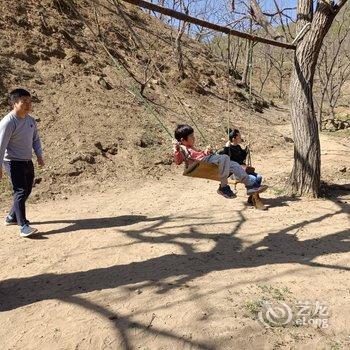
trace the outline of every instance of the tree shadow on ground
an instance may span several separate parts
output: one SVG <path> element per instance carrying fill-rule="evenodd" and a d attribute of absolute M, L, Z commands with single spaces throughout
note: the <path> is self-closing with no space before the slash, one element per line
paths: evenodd
<path fill-rule="evenodd" d="M 238 220 L 215 221 L 205 215 L 191 216 L 163 216 L 151 218 L 144 216 L 123 216 L 115 218 L 90 219 L 82 220 L 47 221 L 46 224 L 71 223 L 72 225 L 65 229 L 50 231 L 55 233 L 107 227 L 118 227 L 118 231 L 131 239 L 133 243 L 172 244 L 180 248 L 183 254 L 168 254 L 143 261 L 69 273 L 48 273 L 28 277 L 7 279 L 0 282 L 0 311 L 7 311 L 44 300 L 56 299 L 82 307 L 112 322 L 122 348 L 128 350 L 132 349 L 132 329 L 137 329 L 147 334 L 178 342 L 197 349 L 216 349 L 209 343 L 201 343 L 159 328 L 155 328 L 148 324 L 133 321 L 134 314 L 121 315 L 111 311 L 106 307 L 82 298 L 86 293 L 108 289 L 113 289 L 123 286 L 132 289 L 155 288 L 155 293 L 164 293 L 183 286 L 187 283 L 212 272 L 243 268 L 252 268 L 265 265 L 282 264 L 295 264 L 304 265 L 314 268 L 326 268 L 349 271 L 349 266 L 327 265 L 313 261 L 316 257 L 337 253 L 344 253 L 350 251 L 349 231 L 345 230 L 317 238 L 299 241 L 295 233 L 301 228 L 312 223 L 322 221 L 342 213 L 350 207 L 346 204 L 338 202 L 339 210 L 308 220 L 301 221 L 276 232 L 272 232 L 256 243 L 244 248 L 242 239 L 238 238 L 237 234 L 246 221 L 243 211 L 237 211 Z M 206 233 L 201 229 L 210 226 L 214 228 L 223 223 L 233 226 L 231 232 L 221 233 Z M 214 247 L 207 252 L 197 251 L 193 241 L 212 240 Z M 142 222 L 142 228 L 131 226 Z M 191 221 L 188 225 L 185 220 Z"/>
<path fill-rule="evenodd" d="M 124 316 L 115 312 L 110 311 L 106 308 L 90 301 L 77 296 L 68 296 L 70 297 L 61 298 L 62 301 L 68 303 L 81 307 L 99 315 L 100 317 L 102 316 L 105 320 L 113 325 L 116 331 L 116 342 L 118 338 L 120 344 L 115 344 L 115 348 L 119 348 L 118 345 L 122 345 L 124 350 L 129 350 L 133 349 L 132 340 L 129 333 L 132 328 L 152 336 L 158 337 L 162 337 L 169 340 L 175 340 L 179 342 L 184 346 L 188 346 L 192 348 L 203 350 L 214 350 L 214 347 L 203 342 L 198 342 L 191 339 L 187 339 L 182 335 L 176 335 L 175 332 L 170 332 L 153 326 L 152 322 L 155 316 L 155 313 L 147 325 L 132 319 L 132 315 L 128 316 Z"/>
<path fill-rule="evenodd" d="M 344 202 L 344 203 L 348 203 L 346 199 L 343 199 L 343 197 L 348 196 L 350 196 L 350 184 L 342 184 L 342 185 L 331 183 L 322 182 L 321 184 L 322 190 L 324 197 L 325 197 L 333 201 L 335 200 L 339 203 Z M 350 201 L 350 198 L 347 199 Z"/>
<path fill-rule="evenodd" d="M 34 222 L 31 224 L 35 225 L 70 224 L 64 228 L 52 230 L 42 233 L 42 235 L 49 235 L 63 233 L 71 233 L 76 231 L 85 230 L 89 230 L 107 228 L 113 228 L 131 225 L 142 222 L 156 221 L 160 219 L 156 217 L 152 218 L 142 215 L 122 215 L 124 216 L 111 217 L 97 218 L 73 220 L 57 220 Z"/>
<path fill-rule="evenodd" d="M 343 212 L 342 208 L 335 212 L 323 215 L 312 220 L 306 220 L 290 226 L 277 232 L 271 233 L 256 244 L 243 248 L 242 240 L 235 236 L 246 219 L 239 211 L 240 219 L 236 224 L 231 233 L 208 234 L 201 232 L 194 224 L 184 228 L 183 232 L 168 234 L 163 227 L 171 221 L 176 221 L 178 218 L 169 216 L 147 219 L 152 223 L 147 227 L 139 229 L 121 230 L 125 235 L 141 243 L 174 244 L 182 249 L 183 254 L 168 254 L 143 261 L 69 273 L 56 274 L 50 273 L 29 277 L 8 279 L 0 282 L 0 311 L 10 310 L 42 300 L 66 298 L 75 295 L 133 284 L 142 283 L 146 286 L 154 286 L 158 288 L 158 293 L 164 293 L 185 283 L 212 272 L 240 268 L 250 268 L 264 265 L 283 264 L 297 264 L 337 269 L 348 271 L 350 268 L 346 266 L 327 265 L 313 262 L 316 257 L 328 254 L 348 252 L 350 248 L 349 229 L 318 238 L 300 241 L 294 233 L 297 229 L 314 222 L 321 221 Z M 213 241 L 215 246 L 208 252 L 196 251 L 191 242 L 200 239 Z M 178 278 L 172 285 L 166 284 L 162 285 L 163 281 L 169 277 Z M 217 225 L 216 221 L 210 224 L 206 221 L 206 225 Z M 179 221 L 182 225 L 185 219 L 181 217 Z"/>
<path fill-rule="evenodd" d="M 262 198 L 263 202 L 267 207 L 268 209 L 278 207 L 282 207 L 289 206 L 291 202 L 300 201 L 300 198 L 293 196 L 289 196 L 283 195 L 285 196 L 281 196 L 274 198 Z"/>

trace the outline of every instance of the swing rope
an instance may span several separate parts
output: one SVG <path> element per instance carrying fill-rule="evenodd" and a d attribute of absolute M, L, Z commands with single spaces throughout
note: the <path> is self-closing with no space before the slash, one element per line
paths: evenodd
<path fill-rule="evenodd" d="M 118 60 L 114 56 L 107 47 L 103 40 L 102 41 L 101 36 L 97 35 L 89 24 L 77 9 L 72 1 L 68 1 L 71 8 L 79 17 L 102 47 L 112 61 L 115 67 L 122 75 L 124 82 L 128 81 L 128 78 L 132 78 L 131 74 L 127 71 L 123 65 L 119 64 Z M 159 116 L 159 114 L 153 107 L 149 102 L 141 93 L 138 88 L 134 83 L 130 83 L 131 89 L 136 98 L 138 98 L 140 102 L 144 105 L 146 109 L 149 113 L 160 125 L 170 140 L 173 140 L 173 135 L 162 121 Z"/>
<path fill-rule="evenodd" d="M 253 50 L 254 44 L 250 39 L 248 43 L 249 47 L 248 58 L 249 84 L 249 99 L 248 97 L 250 112 L 250 117 L 248 123 L 248 139 L 249 141 L 247 147 L 247 166 L 251 166 L 252 162 L 251 158 L 250 145 L 251 126 L 252 96 L 252 86 L 253 64 Z M 231 125 L 230 115 L 231 111 L 230 104 L 231 104 L 230 95 L 230 83 L 231 61 L 231 37 L 228 33 L 227 44 L 227 67 L 228 71 L 227 82 L 227 113 L 228 117 L 227 118 L 227 132 L 228 140 L 230 134 L 229 130 Z M 229 155 L 231 158 L 231 148 L 229 148 Z"/>
<path fill-rule="evenodd" d="M 227 68 L 228 72 L 227 83 L 227 116 L 228 114 L 227 121 L 227 132 L 228 140 L 230 140 L 230 128 L 231 124 L 230 115 L 231 112 L 230 107 L 230 92 L 231 94 L 230 87 L 230 83 L 231 63 L 231 38 L 230 34 L 228 34 L 227 49 Z M 229 147 L 229 155 L 231 159 L 231 147 Z"/>
<path fill-rule="evenodd" d="M 152 64 L 159 75 L 164 82 L 170 95 L 172 95 L 178 103 L 185 114 L 191 121 L 199 133 L 205 143 L 208 144 L 208 142 L 205 136 L 199 127 L 198 124 L 190 114 L 182 101 L 177 95 L 172 88 L 162 72 L 154 61 L 150 53 L 143 43 L 139 38 L 138 34 L 134 31 L 130 23 L 121 8 L 119 0 L 113 0 L 113 4 L 114 4 L 120 17 L 124 20 L 127 26 L 129 32 L 134 39 L 136 41 L 146 54 L 149 60 Z"/>
<path fill-rule="evenodd" d="M 247 147 L 248 152 L 247 153 L 247 160 L 248 166 L 251 166 L 252 162 L 251 157 L 250 145 L 251 135 L 251 127 L 252 111 L 253 107 L 252 102 L 252 86 L 253 66 L 253 50 L 254 46 L 252 41 L 249 41 L 249 67 L 248 65 L 249 73 L 249 107 L 250 111 L 249 114 L 248 127 L 248 139 L 249 141 Z"/>
<path fill-rule="evenodd" d="M 123 19 L 126 23 L 129 31 L 134 39 L 144 51 L 147 55 L 149 60 L 154 67 L 159 75 L 163 80 L 169 92 L 179 104 L 188 118 L 189 118 L 198 131 L 205 143 L 207 143 L 207 139 L 201 131 L 196 122 L 192 117 L 179 97 L 175 94 L 167 80 L 152 58 L 149 52 L 138 36 L 132 28 L 128 20 L 123 12 L 120 8 L 120 4 L 119 0 L 112 0 L 117 10 L 117 12 Z M 97 35 L 90 25 L 80 13 L 73 2 L 69 0 L 69 4 L 72 10 L 76 13 L 105 51 L 112 61 L 114 65 L 122 74 L 124 81 L 131 78 L 135 79 L 131 73 L 122 65 L 118 61 L 110 51 L 99 35 Z M 173 135 L 159 117 L 159 112 L 157 112 L 151 104 L 141 93 L 138 87 L 135 83 L 130 83 L 131 89 L 134 95 L 146 108 L 149 113 L 159 124 L 169 138 L 169 139 L 173 140 Z M 231 38 L 229 33 L 228 36 L 228 87 L 227 96 L 228 130 L 230 126 L 230 115 L 231 107 L 230 92 L 231 54 Z M 249 100 L 251 107 L 251 102 L 252 88 L 251 84 L 252 70 L 252 44 L 250 50 L 250 62 L 249 66 L 250 70 L 250 77 Z M 248 164 L 251 164 L 250 150 L 248 153 Z"/>

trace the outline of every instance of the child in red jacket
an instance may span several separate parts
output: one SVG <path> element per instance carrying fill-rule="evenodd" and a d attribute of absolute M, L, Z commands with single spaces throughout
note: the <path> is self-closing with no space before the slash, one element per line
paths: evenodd
<path fill-rule="evenodd" d="M 175 163 L 178 165 L 185 161 L 189 164 L 197 161 L 217 164 L 219 168 L 220 180 L 220 185 L 217 191 L 218 193 L 226 198 L 235 198 L 235 195 L 228 184 L 228 178 L 232 173 L 236 179 L 246 185 L 248 195 L 261 192 L 265 190 L 263 186 L 258 187 L 254 187 L 255 178 L 251 178 L 237 162 L 231 161 L 228 155 L 223 154 L 221 155 L 213 153 L 210 147 L 207 147 L 204 151 L 194 148 L 195 140 L 194 131 L 192 127 L 188 125 L 178 125 L 175 131 L 175 139 L 173 151 Z"/>

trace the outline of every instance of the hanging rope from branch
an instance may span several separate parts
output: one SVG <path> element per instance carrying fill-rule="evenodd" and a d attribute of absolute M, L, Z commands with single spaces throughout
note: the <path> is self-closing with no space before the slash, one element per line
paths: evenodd
<path fill-rule="evenodd" d="M 231 94 L 230 87 L 231 67 L 231 38 L 230 34 L 228 34 L 227 41 L 227 68 L 228 72 L 226 73 L 228 74 L 227 79 L 227 116 L 228 114 L 227 121 L 227 132 L 228 140 L 230 140 L 230 130 L 231 124 L 230 115 L 231 111 L 230 104 L 230 92 Z M 231 147 L 229 147 L 229 155 L 231 158 Z"/>
<path fill-rule="evenodd" d="M 82 21 L 86 26 L 95 38 L 97 42 L 99 42 L 102 47 L 112 61 L 115 67 L 121 72 L 126 82 L 127 77 L 131 77 L 135 79 L 122 65 L 120 65 L 118 61 L 110 51 L 104 42 L 101 38 L 101 36 L 97 35 L 89 24 L 81 14 L 78 10 L 73 2 L 70 0 L 68 2 L 71 8 Z M 149 102 L 140 92 L 140 91 L 136 85 L 130 82 L 131 89 L 134 94 L 138 99 L 146 108 L 146 109 L 160 125 L 167 135 L 172 141 L 173 135 L 162 121 L 157 113 L 153 107 Z"/>
<path fill-rule="evenodd" d="M 251 123 L 253 106 L 252 93 L 252 86 L 253 66 L 253 51 L 254 45 L 252 41 L 249 41 L 249 57 L 248 61 L 249 79 L 249 105 L 250 113 L 248 123 L 248 138 L 249 142 L 248 143 L 247 156 L 247 160 L 248 166 L 251 166 L 252 161 L 251 158 L 250 142 L 251 138 Z"/>
<path fill-rule="evenodd" d="M 120 0 L 112 0 L 117 10 L 119 16 L 120 15 L 127 25 L 128 30 L 135 40 L 143 50 L 159 75 L 165 84 L 169 93 L 177 102 L 180 106 L 187 118 L 192 122 L 194 126 L 197 130 L 205 143 L 208 144 L 208 142 L 204 134 L 199 127 L 198 124 L 188 111 L 181 99 L 177 95 L 174 91 L 174 89 L 169 83 L 157 65 L 154 61 L 151 54 L 140 39 L 137 33 L 133 29 L 128 19 L 125 15 L 123 11 L 120 6 Z"/>

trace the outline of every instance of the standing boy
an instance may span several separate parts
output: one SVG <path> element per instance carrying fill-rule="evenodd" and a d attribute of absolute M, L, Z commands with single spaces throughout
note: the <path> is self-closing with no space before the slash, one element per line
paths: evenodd
<path fill-rule="evenodd" d="M 14 89 L 9 96 L 9 102 L 13 110 L 0 121 L 0 181 L 2 177 L 2 167 L 3 165 L 11 180 L 13 188 L 13 206 L 5 220 L 5 225 L 20 225 L 20 236 L 27 237 L 37 232 L 37 229 L 30 227 L 29 222 L 26 218 L 25 204 L 31 192 L 34 179 L 34 168 L 32 160 L 32 149 L 34 149 L 39 166 L 44 166 L 43 154 L 40 140 L 35 119 L 28 114 L 31 110 L 31 96 L 29 92 L 23 89 Z"/>

